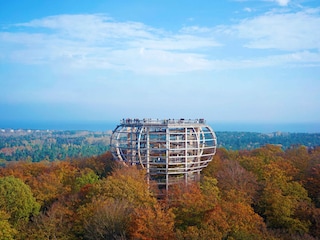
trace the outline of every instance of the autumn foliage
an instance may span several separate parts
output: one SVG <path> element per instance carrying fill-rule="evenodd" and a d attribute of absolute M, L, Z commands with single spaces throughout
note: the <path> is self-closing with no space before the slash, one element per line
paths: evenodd
<path fill-rule="evenodd" d="M 293 147 L 283 151 L 279 146 L 268 145 L 254 150 L 233 151 L 219 148 L 213 160 L 202 173 L 201 181 L 187 184 L 171 186 L 166 196 L 159 197 L 158 192 L 147 183 L 145 170 L 134 167 L 126 167 L 115 162 L 109 152 L 100 156 L 72 160 L 34 163 L 23 161 L 12 163 L 0 168 L 0 239 L 140 239 L 148 240 L 153 239 L 229 239 L 282 239 L 286 240 L 293 239 L 320 239 L 320 148 L 308 149 L 302 146 Z"/>

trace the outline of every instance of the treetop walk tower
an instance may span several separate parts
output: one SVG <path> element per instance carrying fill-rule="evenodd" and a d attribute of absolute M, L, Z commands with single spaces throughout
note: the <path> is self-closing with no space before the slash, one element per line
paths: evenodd
<path fill-rule="evenodd" d="M 123 119 L 113 132 L 110 141 L 111 152 L 115 159 L 123 162 L 128 165 L 139 165 L 146 169 L 149 179 L 157 183 L 159 188 L 168 190 L 169 186 L 176 183 L 194 181 L 199 180 L 201 170 L 208 165 L 216 151 L 217 142 L 215 132 L 206 124 L 204 119 L 187 120 L 185 119 L 166 119 L 162 120 L 156 119 Z"/>

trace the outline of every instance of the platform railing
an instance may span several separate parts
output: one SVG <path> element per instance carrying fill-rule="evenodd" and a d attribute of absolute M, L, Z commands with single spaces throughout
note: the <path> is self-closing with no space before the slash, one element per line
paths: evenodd
<path fill-rule="evenodd" d="M 183 119 L 185 118 L 177 119 L 155 119 L 147 118 L 141 119 L 133 118 L 135 119 L 129 118 L 125 119 L 120 120 L 120 124 L 142 124 L 205 124 L 205 120 L 201 118 L 199 119 Z"/>

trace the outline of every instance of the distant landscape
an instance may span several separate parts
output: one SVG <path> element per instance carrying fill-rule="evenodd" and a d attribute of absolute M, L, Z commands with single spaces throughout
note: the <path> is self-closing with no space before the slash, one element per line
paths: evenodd
<path fill-rule="evenodd" d="M 250 150 L 258 148 L 267 144 L 272 144 L 280 146 L 284 150 L 285 150 L 293 146 L 303 145 L 309 148 L 312 148 L 316 146 L 320 146 L 320 133 L 297 133 L 279 132 L 267 133 L 245 132 L 216 132 L 217 137 L 218 141 L 218 147 L 223 148 L 230 150 L 243 150 L 245 149 Z"/>
<path fill-rule="evenodd" d="M 0 132 L 0 161 L 2 164 L 6 162 L 24 160 L 22 161 L 38 162 L 44 160 L 50 161 L 63 160 L 69 158 L 74 158 L 94 156 L 104 153 L 109 149 L 109 144 L 111 131 L 103 132 L 81 131 L 64 131 L 42 130 L 24 130 L 2 129 Z"/>
<path fill-rule="evenodd" d="M 72 158 L 87 157 L 100 155 L 109 150 L 110 137 L 112 133 L 112 130 L 104 131 L 65 130 L 28 130 L 0 129 L 0 163 L 3 164 L 7 162 L 24 160 L 22 161 L 38 162 L 44 160 L 50 161 L 61 160 Z M 311 148 L 316 146 L 320 146 L 320 133 L 293 133 L 281 132 L 267 133 L 245 132 L 217 131 L 218 147 L 230 150 L 250 150 L 258 148 L 267 144 L 273 144 L 279 146 L 284 150 L 294 146 L 302 145 Z"/>
<path fill-rule="evenodd" d="M 20 121 L 4 120 L 0 120 L 0 129 L 17 129 L 46 130 L 58 130 L 65 131 L 70 130 L 103 131 L 107 131 L 113 129 L 118 125 L 120 121 L 116 120 L 102 121 L 46 121 L 26 120 Z M 206 123 L 212 127 L 215 131 L 220 132 L 224 131 L 231 132 L 250 132 L 267 133 L 278 132 L 303 133 L 320 133 L 320 123 L 266 123 L 232 122 L 219 122 L 207 120 Z"/>

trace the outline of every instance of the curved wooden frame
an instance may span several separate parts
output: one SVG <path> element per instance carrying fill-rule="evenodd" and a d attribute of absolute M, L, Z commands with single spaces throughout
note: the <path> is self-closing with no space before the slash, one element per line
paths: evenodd
<path fill-rule="evenodd" d="M 113 132 L 110 141 L 110 149 L 115 159 L 129 165 L 139 165 L 146 169 L 150 180 L 156 181 L 159 187 L 167 189 L 172 184 L 183 181 L 186 183 L 190 181 L 198 180 L 202 169 L 208 165 L 216 152 L 217 142 L 216 135 L 210 126 L 206 124 L 203 119 L 188 120 L 182 119 L 177 120 L 171 119 L 167 120 L 143 119 L 123 119 Z"/>

